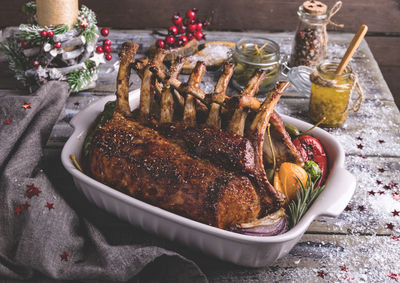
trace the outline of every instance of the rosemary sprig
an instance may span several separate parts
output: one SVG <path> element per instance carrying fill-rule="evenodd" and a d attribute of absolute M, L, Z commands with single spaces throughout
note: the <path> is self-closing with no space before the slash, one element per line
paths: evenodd
<path fill-rule="evenodd" d="M 294 227 L 301 219 L 308 210 L 314 201 L 320 194 L 324 190 L 325 186 L 319 186 L 315 188 L 315 184 L 317 183 L 319 178 L 313 182 L 309 173 L 306 185 L 301 182 L 299 178 L 297 178 L 299 183 L 300 187 L 296 192 L 297 199 L 292 201 L 287 208 L 288 219 L 290 228 Z"/>

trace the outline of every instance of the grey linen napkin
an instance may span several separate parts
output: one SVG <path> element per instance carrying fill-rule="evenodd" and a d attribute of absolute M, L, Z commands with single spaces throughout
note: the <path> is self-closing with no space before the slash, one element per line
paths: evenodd
<path fill-rule="evenodd" d="M 0 277 L 10 279 L 29 279 L 40 277 L 58 279 L 126 281 L 134 277 L 134 281 L 173 282 L 203 282 L 207 280 L 196 264 L 174 252 L 155 246 L 145 233 L 137 230 L 137 237 L 127 243 L 123 240 L 107 238 L 101 228 L 91 221 L 90 216 L 96 214 L 96 219 L 101 219 L 100 226 L 106 221 L 110 223 L 118 221 L 87 202 L 74 188 L 70 178 L 66 173 L 64 178 L 56 178 L 47 172 L 61 169 L 58 151 L 54 160 L 43 162 L 43 148 L 46 143 L 50 133 L 60 114 L 69 94 L 67 84 L 60 82 L 50 82 L 42 86 L 33 96 L 0 96 Z M 20 106 L 27 103 L 31 105 L 26 109 Z"/>

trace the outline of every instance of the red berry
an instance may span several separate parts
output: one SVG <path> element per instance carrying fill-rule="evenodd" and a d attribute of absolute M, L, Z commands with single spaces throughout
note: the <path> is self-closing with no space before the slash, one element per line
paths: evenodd
<path fill-rule="evenodd" d="M 186 13 L 186 18 L 190 21 L 194 19 L 196 15 L 195 11 L 193 10 L 195 9 L 190 9 L 192 10 L 188 10 Z"/>
<path fill-rule="evenodd" d="M 112 55 L 110 54 L 106 54 L 105 59 L 106 57 L 106 60 L 110 61 L 112 59 Z"/>
<path fill-rule="evenodd" d="M 176 26 L 170 26 L 168 30 L 168 33 L 174 35 L 176 35 L 178 32 L 178 30 Z"/>
<path fill-rule="evenodd" d="M 179 25 L 182 24 L 182 20 L 183 20 L 181 16 L 180 17 L 179 13 L 175 13 L 173 16 L 172 21 L 175 25 Z"/>
<path fill-rule="evenodd" d="M 54 36 L 54 32 L 51 30 L 47 32 L 47 37 L 53 37 Z"/>
<path fill-rule="evenodd" d="M 56 42 L 55 44 L 54 42 L 54 47 L 59 49 L 60 47 L 61 49 L 61 42 Z"/>
<path fill-rule="evenodd" d="M 111 49 L 110 46 L 106 45 L 107 46 L 104 46 L 103 50 L 104 48 L 104 52 L 109 53 L 111 53 Z"/>
<path fill-rule="evenodd" d="M 204 35 L 203 32 L 199 31 L 198 31 L 194 33 L 194 37 L 199 41 L 202 40 Z"/>
<path fill-rule="evenodd" d="M 111 44 L 111 40 L 107 39 L 106 38 L 103 42 L 103 45 L 106 46 L 110 46 Z"/>
<path fill-rule="evenodd" d="M 171 35 L 170 35 L 166 37 L 165 41 L 167 45 L 173 45 L 175 42 L 175 37 Z"/>
<path fill-rule="evenodd" d="M 203 27 L 203 23 L 202 22 L 198 22 L 196 26 L 196 29 L 197 31 L 201 31 Z"/>
<path fill-rule="evenodd" d="M 101 33 L 103 36 L 107 36 L 109 33 L 109 29 L 107 28 L 103 28 L 101 29 Z"/>
<path fill-rule="evenodd" d="M 165 46 L 165 41 L 160 39 L 156 41 L 156 45 L 158 48 L 162 48 L 162 50 Z"/>
<path fill-rule="evenodd" d="M 36 67 L 39 66 L 40 62 L 39 64 L 39 61 L 35 60 L 31 63 Z"/>
<path fill-rule="evenodd" d="M 43 30 L 42 30 L 40 34 L 41 34 L 42 37 L 46 37 L 47 35 L 47 31 Z"/>
<path fill-rule="evenodd" d="M 191 32 L 187 33 L 186 34 L 186 35 L 188 39 L 188 41 L 190 41 L 195 38 L 193 34 L 194 33 L 189 33 Z"/>
<path fill-rule="evenodd" d="M 197 27 L 197 25 L 195 24 L 189 24 L 187 28 L 189 32 L 195 32 Z"/>
<path fill-rule="evenodd" d="M 28 48 L 29 47 L 29 43 L 23 40 L 20 42 L 21 47 L 24 49 Z"/>
<path fill-rule="evenodd" d="M 100 54 L 103 53 L 103 47 L 101 46 L 97 46 L 96 51 L 96 53 Z"/>
<path fill-rule="evenodd" d="M 180 41 L 182 41 L 182 44 L 181 45 L 185 46 L 187 44 L 188 40 L 187 36 L 183 35 L 182 34 L 179 38 Z"/>
<path fill-rule="evenodd" d="M 183 25 L 179 25 L 181 26 L 178 26 L 178 34 L 185 34 L 187 29 L 187 27 Z"/>

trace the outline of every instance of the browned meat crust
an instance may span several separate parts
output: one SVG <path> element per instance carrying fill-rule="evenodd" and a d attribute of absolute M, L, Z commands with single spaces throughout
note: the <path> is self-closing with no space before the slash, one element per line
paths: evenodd
<path fill-rule="evenodd" d="M 126 119 L 117 112 L 112 119 L 95 133 L 92 143 L 89 166 L 90 174 L 96 179 L 136 198 L 178 214 L 211 225 L 221 228 L 225 228 L 256 219 L 260 211 L 260 201 L 256 191 L 248 178 L 231 173 L 205 160 L 198 159 L 188 155 L 186 151 L 176 143 L 162 136 L 158 132 L 135 121 Z"/>

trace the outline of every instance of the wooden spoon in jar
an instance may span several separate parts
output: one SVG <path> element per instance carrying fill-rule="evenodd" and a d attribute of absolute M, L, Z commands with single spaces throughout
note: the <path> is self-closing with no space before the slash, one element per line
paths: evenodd
<path fill-rule="evenodd" d="M 356 50 L 359 46 L 364 37 L 367 32 L 368 28 L 366 25 L 362 25 L 357 32 L 353 38 L 349 46 L 338 67 L 337 66 L 336 74 L 341 75 L 345 69 L 349 62 L 351 58 L 354 54 Z"/>

